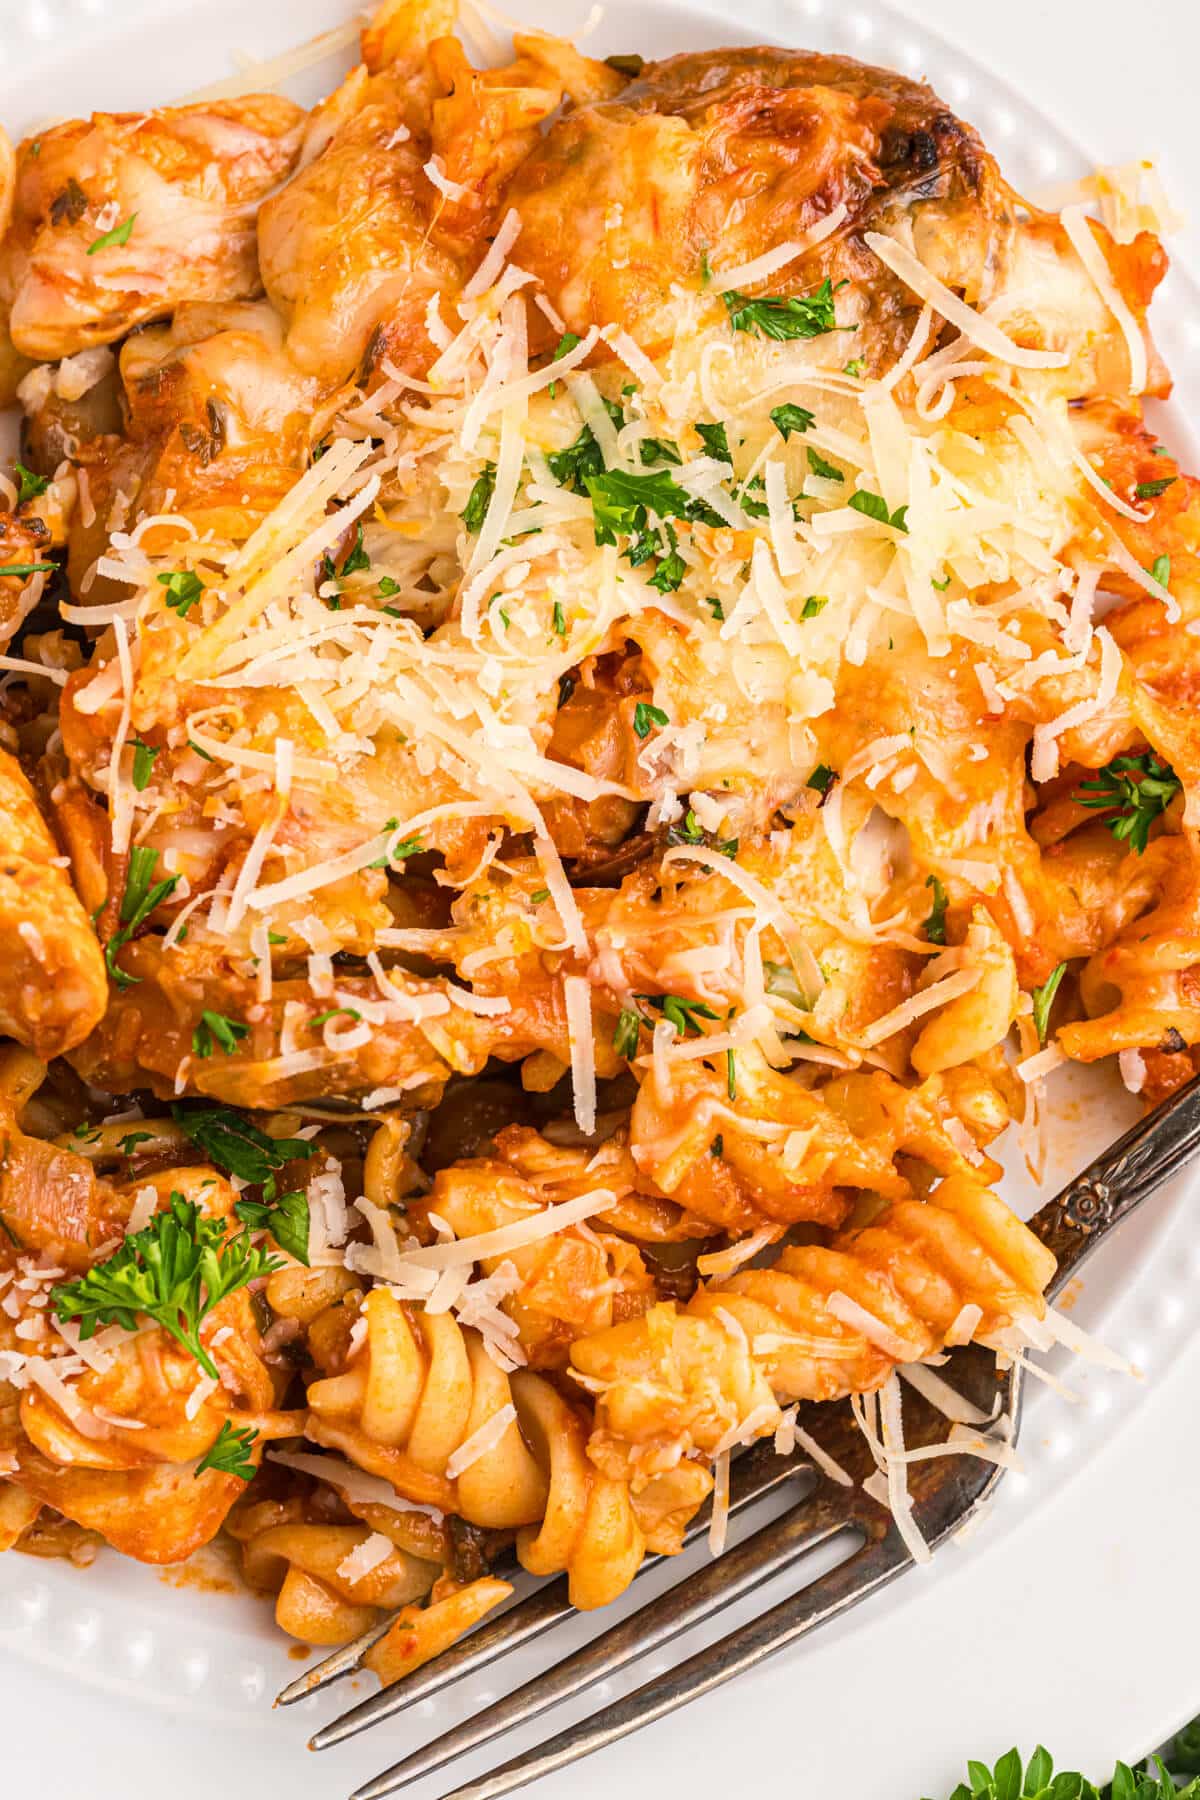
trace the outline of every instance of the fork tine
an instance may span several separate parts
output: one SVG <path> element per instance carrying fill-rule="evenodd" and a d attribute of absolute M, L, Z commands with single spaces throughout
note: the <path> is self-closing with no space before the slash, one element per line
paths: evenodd
<path fill-rule="evenodd" d="M 471 1634 L 412 1675 L 374 1695 L 354 1709 L 355 1730 L 389 1716 L 474 1671 L 485 1662 L 522 1646 L 572 1613 L 564 1579 L 548 1583 L 516 1605 L 482 1623 Z M 810 1467 L 805 1458 L 778 1458 L 769 1445 L 754 1448 L 731 1468 L 730 1511 L 732 1515 Z M 295 1679 L 279 1694 L 276 1705 L 290 1704 L 359 1669 L 362 1655 L 391 1626 L 391 1616 Z M 312 1748 L 323 1748 L 340 1741 L 340 1718 L 313 1738 Z M 687 1533 L 689 1539 L 706 1528 L 702 1520 Z M 648 1558 L 644 1568 L 660 1559 Z"/>
<path fill-rule="evenodd" d="M 621 1669 L 741 1597 L 828 1538 L 854 1525 L 847 1513 L 845 1490 L 823 1483 L 806 1500 L 673 1587 L 551 1668 L 394 1765 L 365 1790 L 375 1797 L 394 1792 L 441 1767 L 454 1758 L 478 1748 Z M 341 1738 L 370 1721 L 355 1722 L 358 1707 L 339 1722 Z"/>
<path fill-rule="evenodd" d="M 614 1742 L 725 1683 L 890 1581 L 911 1564 L 911 1556 L 896 1532 L 888 1531 L 882 1538 L 871 1540 L 836 1568 L 761 1616 L 626 1696 L 554 1736 L 544 1744 L 445 1796 L 443 1800 L 494 1800 Z M 394 1790 L 386 1774 L 356 1790 L 350 1800 L 380 1800 Z"/>

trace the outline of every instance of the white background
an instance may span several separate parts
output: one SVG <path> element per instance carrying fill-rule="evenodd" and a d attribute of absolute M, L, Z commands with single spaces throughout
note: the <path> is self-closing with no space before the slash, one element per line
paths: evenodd
<path fill-rule="evenodd" d="M 585 1770 L 543 1785 L 545 1800 L 612 1790 L 646 1797 L 681 1788 L 703 1800 L 767 1782 L 788 1800 L 837 1792 L 848 1800 L 912 1800 L 949 1793 L 968 1754 L 991 1760 L 1012 1742 L 1049 1744 L 1060 1764 L 1106 1775 L 1115 1756 L 1133 1757 L 1170 1734 L 1200 1697 L 1194 1623 L 1200 1615 L 1200 1561 L 1194 1553 L 1197 1420 L 1153 1388 L 1109 1448 L 1094 1449 L 1085 1480 L 1067 1480 L 1021 1531 L 1019 1554 L 998 1535 L 962 1560 L 971 1564 L 971 1608 L 956 1605 L 957 1577 L 905 1588 L 906 1646 L 898 1657 L 895 1633 L 875 1634 L 850 1620 L 691 1713 L 642 1733 Z M 1191 0 L 920 0 L 919 24 L 955 43 L 1108 162 L 1149 153 L 1159 159 L 1175 199 L 1200 221 L 1200 104 L 1194 78 L 1200 63 L 1200 8 Z M 84 1793 L 92 1800 L 202 1800 L 303 1793 L 304 1800 L 334 1800 L 402 1750 L 400 1738 L 390 1733 L 343 1757 L 333 1752 L 298 1777 L 292 1752 L 273 1768 L 259 1732 L 148 1713 L 0 1655 L 0 1792 L 6 1800 Z M 1158 1578 L 1146 1579 L 1147 1557 L 1122 1527 L 1134 1495 L 1153 1495 Z M 988 1612 L 1012 1614 L 1014 1592 L 1029 1621 L 1023 1647 L 1014 1654 L 1011 1631 L 994 1647 Z M 40 0 L 0 0 L 0 76 L 16 72 L 4 22 L 28 17 Z M 877 1728 L 878 1696 L 903 1694 L 905 1724 Z M 803 7 L 779 7 L 776 34 L 804 41 Z M 1175 251 L 1200 269 L 1200 231 L 1192 225 Z M 1079 1647 L 1099 1642 L 1110 1654 L 1089 1657 L 1086 1684 L 1077 1678 Z M 817 1716 L 804 1704 L 816 1659 L 821 1663 Z M 300 1718 L 276 1721 L 291 1748 L 304 1732 Z M 1179 1676 L 1194 1670 L 1194 1694 Z"/>

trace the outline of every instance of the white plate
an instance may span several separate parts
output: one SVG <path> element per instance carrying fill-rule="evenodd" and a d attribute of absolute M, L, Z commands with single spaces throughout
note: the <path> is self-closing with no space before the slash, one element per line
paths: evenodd
<path fill-rule="evenodd" d="M 1026 1473 L 1007 1477 L 991 1515 L 973 1537 L 760 1673 L 545 1786 L 546 1795 L 658 1792 L 684 1769 L 692 1793 L 712 1795 L 773 1775 L 805 1794 L 837 1788 L 851 1800 L 890 1800 L 951 1787 L 967 1755 L 995 1756 L 1012 1741 L 1046 1740 L 1065 1764 L 1101 1773 L 1166 1736 L 1200 1701 L 1183 1622 L 1200 1607 L 1200 1565 L 1189 1550 L 1200 1455 L 1189 1404 L 1200 1369 L 1192 1294 L 1200 1278 L 1200 1255 L 1179 1182 L 1126 1228 L 1082 1283 L 1073 1315 L 1145 1370 L 1141 1383 L 1082 1368 L 1069 1372 L 1081 1403 L 1033 1393 L 1020 1445 Z M 317 1760 L 302 1749 L 307 1729 L 334 1710 L 326 1700 L 272 1716 L 268 1699 L 297 1669 L 262 1603 L 105 1556 L 87 1572 L 10 1555 L 0 1559 L 0 1719 L 22 1723 L 4 1744 L 6 1774 L 54 1769 L 54 1726 L 68 1706 L 73 1769 L 86 1742 L 88 1790 L 99 1800 L 152 1793 L 168 1778 L 174 1800 L 271 1791 L 310 1800 L 337 1795 L 462 1716 L 462 1703 L 424 1703 L 408 1718 Z M 344 0 L 58 0 L 1 0 L 4 56 L 0 71 L 0 119 L 19 132 L 55 116 L 157 103 L 229 72 L 228 46 L 269 55 L 345 18 Z M 1015 181 L 1029 188 L 1079 171 L 1085 160 L 1021 95 L 885 8 L 807 1 L 784 14 L 768 0 L 705 0 L 653 12 L 625 0 L 609 7 L 588 48 L 663 54 L 682 48 L 775 38 L 850 53 L 924 76 L 980 129 Z M 1059 1121 L 1041 1194 L 1014 1168 L 1007 1197 L 1027 1212 L 1131 1117 L 1128 1099 L 1092 1073 L 1067 1070 L 1053 1092 Z M 1200 396 L 1200 292 L 1176 273 L 1156 313 L 1156 333 L 1185 395 Z M 548 0 L 512 0 L 527 21 L 562 28 L 572 22 Z M 300 80 L 295 97 L 311 100 L 338 72 L 330 65 Z M 1160 422 L 1175 445 L 1188 444 L 1178 401 Z M 538 1645 L 511 1672 L 524 1680 L 548 1652 Z M 1115 50 L 1105 76 L 1115 93 L 1124 78 Z M 488 1699 L 491 1682 L 473 1686 L 469 1711 Z M 635 1671 L 629 1686 L 663 1665 L 654 1657 Z M 554 1728 L 586 1708 L 552 1714 Z M 540 1732 L 506 1742 L 507 1755 Z"/>

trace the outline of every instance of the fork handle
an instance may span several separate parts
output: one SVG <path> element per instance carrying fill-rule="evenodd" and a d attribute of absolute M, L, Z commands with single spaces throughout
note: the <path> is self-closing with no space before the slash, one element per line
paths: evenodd
<path fill-rule="evenodd" d="M 1030 1219 L 1029 1226 L 1058 1259 L 1058 1270 L 1047 1291 L 1053 1298 L 1095 1247 L 1153 1192 L 1200 1150 L 1200 1075 L 1195 1078 L 1130 1129 Z"/>

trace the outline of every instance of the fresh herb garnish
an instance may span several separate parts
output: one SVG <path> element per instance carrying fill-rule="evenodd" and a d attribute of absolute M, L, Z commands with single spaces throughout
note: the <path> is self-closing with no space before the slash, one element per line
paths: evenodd
<path fill-rule="evenodd" d="M 639 1042 L 639 1032 L 642 1021 L 637 1011 L 629 1008 L 622 1008 L 613 1035 L 613 1046 L 618 1054 L 629 1061 L 637 1055 Z"/>
<path fill-rule="evenodd" d="M 145 790 L 151 778 L 154 762 L 159 752 L 159 748 L 148 745 L 138 739 L 134 745 L 134 753 L 132 779 L 135 790 L 141 792 Z"/>
<path fill-rule="evenodd" d="M 177 611 L 180 617 L 186 617 L 190 610 L 203 596 L 204 588 L 198 576 L 193 571 L 174 571 L 158 574 L 157 581 L 167 589 L 166 604 L 169 609 Z"/>
<path fill-rule="evenodd" d="M 137 215 L 135 211 L 125 220 L 108 232 L 99 237 L 88 246 L 86 253 L 89 257 L 105 248 L 125 246 L 129 241 Z"/>
<path fill-rule="evenodd" d="M 31 471 L 17 460 L 14 464 L 14 470 L 18 477 L 20 484 L 18 498 L 19 505 L 46 492 L 49 486 L 49 480 Z"/>
<path fill-rule="evenodd" d="M 105 962 L 111 979 L 122 989 L 137 983 L 141 978 L 129 975 L 115 963 L 116 953 L 130 941 L 134 934 L 161 902 L 173 893 L 179 881 L 179 875 L 167 876 L 154 883 L 152 879 L 159 852 L 147 846 L 135 846 L 130 854 L 124 891 L 119 912 L 120 927 L 105 946 Z"/>
<path fill-rule="evenodd" d="M 293 1138 L 281 1139 L 271 1138 L 239 1113 L 223 1106 L 189 1110 L 176 1103 L 172 1108 L 172 1118 L 185 1134 L 219 1169 L 249 1184 L 267 1186 L 288 1161 L 310 1159 L 316 1152 L 316 1145 L 306 1140 Z"/>
<path fill-rule="evenodd" d="M 683 459 L 676 445 L 671 441 L 654 437 L 642 438 L 639 448 L 640 458 L 643 465 L 648 465 L 661 461 L 674 465 L 681 465 Z"/>
<path fill-rule="evenodd" d="M 556 362 L 566 355 L 581 342 L 580 337 L 573 332 L 565 331 L 553 353 L 552 362 Z M 548 394 L 551 399 L 556 397 L 558 384 L 556 379 L 549 384 Z"/>
<path fill-rule="evenodd" d="M 716 459 L 731 465 L 732 457 L 728 442 L 727 429 L 725 423 L 702 423 L 696 422 L 695 429 L 709 454 Z"/>
<path fill-rule="evenodd" d="M 827 596 L 819 595 L 810 595 L 805 600 L 800 616 L 802 621 L 818 616 L 829 603 Z"/>
<path fill-rule="evenodd" d="M 420 853 L 422 847 L 420 833 L 414 833 L 394 845 L 387 848 L 382 855 L 365 866 L 371 869 L 387 869 L 398 860 L 402 861 L 413 855 Z M 394 832 L 400 821 L 396 818 L 390 818 L 381 829 L 385 832 Z"/>
<path fill-rule="evenodd" d="M 836 779 L 836 774 L 828 765 L 819 764 L 814 770 L 805 784 L 808 788 L 813 789 L 823 796 L 827 795 Z"/>
<path fill-rule="evenodd" d="M 866 362 L 861 358 L 854 358 L 844 366 L 843 373 L 857 379 L 862 379 L 866 372 Z"/>
<path fill-rule="evenodd" d="M 1151 750 L 1140 754 L 1117 757 L 1101 768 L 1094 779 L 1083 783 L 1073 797 L 1086 808 L 1101 810 L 1115 809 L 1112 817 L 1105 821 L 1114 837 L 1125 842 L 1139 855 L 1146 850 L 1150 826 L 1165 810 L 1183 787 L 1172 768 Z"/>
<path fill-rule="evenodd" d="M 638 701 L 635 706 L 633 724 L 635 733 L 639 740 L 645 740 L 653 726 L 664 727 L 669 724 L 669 716 L 658 707 L 643 701 Z"/>
<path fill-rule="evenodd" d="M 53 1287 L 50 1300 L 59 1319 L 80 1321 L 80 1338 L 89 1340 L 99 1326 L 117 1323 L 130 1332 L 136 1330 L 139 1316 L 149 1317 L 167 1331 L 216 1380 L 220 1372 L 200 1340 L 200 1323 L 219 1302 L 256 1279 L 282 1266 L 280 1260 L 253 1246 L 246 1232 L 227 1237 L 224 1220 L 201 1217 L 197 1204 L 172 1191 L 167 1208 L 156 1214 L 146 1229 L 129 1235 L 111 1257 L 93 1266 L 80 1280 Z"/>
<path fill-rule="evenodd" d="M 193 740 L 189 738 L 187 742 L 188 747 L 203 760 L 211 763 L 214 759 L 212 755 L 205 750 L 197 743 Z"/>
<path fill-rule="evenodd" d="M 206 1470 L 236 1476 L 246 1482 L 250 1481 L 256 1472 L 256 1467 L 250 1455 L 251 1448 L 257 1440 L 258 1431 L 250 1426 L 240 1430 L 232 1426 L 229 1420 L 225 1419 L 216 1440 L 197 1463 L 194 1473 L 195 1478 Z"/>
<path fill-rule="evenodd" d="M 1150 499 L 1159 497 L 1168 488 L 1175 483 L 1178 477 L 1166 477 L 1140 482 L 1135 487 L 1135 496 L 1139 499 Z"/>
<path fill-rule="evenodd" d="M 477 535 L 481 529 L 495 489 L 496 463 L 488 462 L 472 487 L 465 507 L 460 517 L 469 534 Z"/>
<path fill-rule="evenodd" d="M 994 1770 L 979 1761 L 968 1761 L 968 1780 L 956 1787 L 949 1800 L 1101 1800 L 1101 1791 L 1087 1777 L 1077 1772 L 1061 1771 L 1055 1774 L 1052 1758 L 1041 1746 L 1024 1767 L 1019 1753 L 1014 1747 L 996 1763 Z M 1160 1758 L 1154 1757 L 1155 1770 L 1136 1771 L 1118 1762 L 1109 1785 L 1103 1789 L 1104 1800 L 1200 1800 L 1200 1780 L 1194 1780 L 1178 1789 Z"/>
<path fill-rule="evenodd" d="M 700 1026 L 695 1022 L 697 1018 L 715 1021 L 719 1015 L 704 1002 L 689 1000 L 673 995 L 662 995 L 638 994 L 637 998 L 660 1010 L 667 1021 L 673 1025 L 678 1035 L 685 1036 L 691 1031 L 700 1034 Z"/>
<path fill-rule="evenodd" d="M 249 1028 L 246 1024 L 214 1011 L 206 1009 L 201 1012 L 200 1021 L 192 1034 L 192 1052 L 201 1059 L 210 1058 L 218 1046 L 227 1056 L 235 1052 L 238 1042 L 248 1037 Z"/>
<path fill-rule="evenodd" d="M 818 477 L 840 483 L 844 482 L 844 472 L 824 459 L 820 454 L 811 447 L 807 447 L 807 459 L 811 472 Z"/>
<path fill-rule="evenodd" d="M 305 1266 L 309 1266 L 308 1246 L 310 1223 L 309 1206 L 305 1192 L 297 1190 L 286 1193 L 274 1202 L 240 1199 L 233 1209 L 250 1230 L 268 1230 L 280 1247 Z"/>
<path fill-rule="evenodd" d="M 859 489 L 847 500 L 848 507 L 871 519 L 904 533 L 908 530 L 906 522 L 907 506 L 901 506 L 891 512 L 882 496 L 865 489 Z"/>
<path fill-rule="evenodd" d="M 1050 1013 L 1054 999 L 1068 965 L 1064 962 L 1058 965 L 1042 985 L 1032 990 L 1033 1018 L 1040 1044 L 1045 1045 L 1048 1033 Z"/>
<path fill-rule="evenodd" d="M 361 1019 L 361 1014 L 356 1009 L 342 1006 L 338 1006 L 322 1011 L 308 1021 L 309 1029 L 316 1030 L 335 1017 L 344 1016 L 356 1022 Z"/>
<path fill-rule="evenodd" d="M 929 942 L 945 946 L 946 942 L 946 916 L 948 904 L 948 897 L 942 883 L 936 875 L 931 875 L 926 878 L 925 887 L 932 889 L 932 904 L 930 912 L 924 923 L 925 935 Z"/>
<path fill-rule="evenodd" d="M 0 577 L 26 577 L 39 573 L 54 573 L 58 566 L 53 562 L 46 561 L 33 563 L 0 565 Z"/>
<path fill-rule="evenodd" d="M 726 291 L 722 297 L 728 313 L 730 326 L 735 331 L 754 332 L 776 341 L 811 338 L 837 329 L 834 305 L 834 292 L 831 280 L 827 279 L 809 296 L 767 296 L 752 298 L 735 290 Z"/>
<path fill-rule="evenodd" d="M 815 414 L 804 407 L 791 403 L 784 403 L 770 410 L 769 417 L 786 442 L 793 433 L 805 434 L 815 423 Z"/>
<path fill-rule="evenodd" d="M 547 888 L 540 888 L 530 893 L 529 898 L 532 905 L 540 905 L 550 897 L 550 890 Z"/>
<path fill-rule="evenodd" d="M 355 539 L 350 551 L 343 563 L 340 574 L 345 577 L 357 572 L 367 571 L 372 567 L 369 555 L 365 552 L 363 540 L 363 525 L 361 520 L 357 522 Z"/>
<path fill-rule="evenodd" d="M 560 602 L 555 601 L 553 608 L 553 628 L 555 635 L 565 639 L 567 632 L 567 628 L 564 611 Z"/>
<path fill-rule="evenodd" d="M 669 548 L 666 557 L 660 554 L 657 569 L 647 585 L 664 595 L 678 590 L 687 572 L 687 565 L 679 552 L 676 534 L 672 526 L 666 522 L 664 529 L 668 540 Z"/>
<path fill-rule="evenodd" d="M 665 470 L 641 474 L 613 469 L 585 477 L 585 486 L 592 503 L 596 544 L 616 544 L 619 536 L 636 537 L 645 532 L 650 513 L 664 520 L 674 517 L 688 518 L 692 499 Z"/>
<path fill-rule="evenodd" d="M 734 1049 L 731 1047 L 726 1049 L 726 1080 L 727 1096 L 730 1101 L 736 1100 L 737 1096 L 736 1066 Z"/>
<path fill-rule="evenodd" d="M 389 598 L 401 592 L 400 585 L 391 577 L 385 574 L 379 579 L 377 591 L 382 598 Z"/>
<path fill-rule="evenodd" d="M 703 603 L 708 607 L 714 620 L 724 623 L 725 617 L 723 605 L 719 598 L 715 596 L 706 596 Z"/>
<path fill-rule="evenodd" d="M 1152 578 L 1164 588 L 1168 588 L 1171 575 L 1171 557 L 1167 554 L 1160 554 L 1155 560 L 1149 571 Z"/>
<path fill-rule="evenodd" d="M 140 1143 L 153 1141 L 153 1134 L 149 1132 L 133 1131 L 123 1136 L 118 1142 L 117 1147 L 120 1153 L 125 1156 L 131 1156 Z"/>

